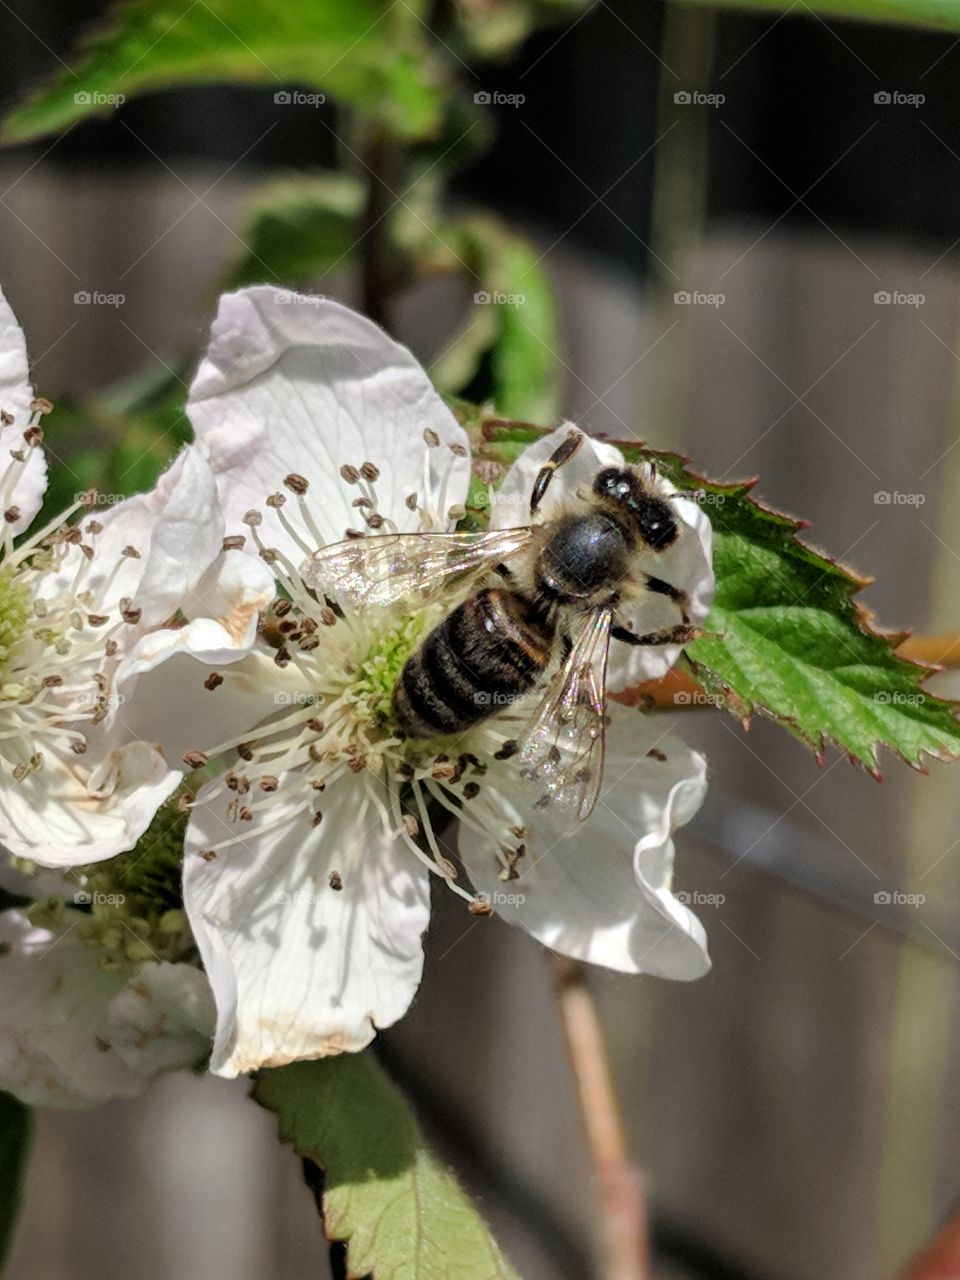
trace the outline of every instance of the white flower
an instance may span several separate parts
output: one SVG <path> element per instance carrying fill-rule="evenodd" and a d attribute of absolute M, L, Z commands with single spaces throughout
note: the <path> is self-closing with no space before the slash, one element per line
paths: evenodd
<path fill-rule="evenodd" d="M 211 471 L 199 448 L 184 451 L 151 494 L 137 496 L 94 516 L 95 495 L 82 494 L 64 515 L 16 544 L 13 536 L 30 525 L 41 504 L 46 474 L 39 423 L 50 404 L 32 398 L 23 336 L 5 299 L 0 293 L 0 633 L 0 841 L 10 851 L 51 867 L 87 863 L 131 848 L 181 777 L 154 747 L 148 724 L 139 724 L 124 702 L 146 657 L 117 669 L 137 641 L 179 612 L 190 618 L 192 605 L 214 615 L 163 635 L 167 653 L 182 650 L 227 661 L 249 648 L 262 601 L 250 584 L 269 582 L 269 575 L 247 557 L 223 551 L 223 524 Z M 71 527 L 69 516 L 86 509 L 87 515 Z"/>
<path fill-rule="evenodd" d="M 97 951 L 84 944 L 79 931 L 86 914 L 68 907 L 56 929 L 34 927 L 22 910 L 0 911 L 0 979 L 5 994 L 0 1009 L 0 1088 L 35 1106 L 88 1107 L 114 1098 L 138 1095 L 158 1072 L 194 1066 L 205 1057 L 214 1020 L 213 1000 L 205 976 L 189 964 L 149 961 L 133 970 L 104 971 Z"/>
<path fill-rule="evenodd" d="M 194 763 L 216 758 L 224 771 L 201 791 L 191 813 L 185 846 L 184 897 L 192 928 L 216 997 L 218 1018 L 211 1068 L 224 1076 L 362 1047 L 407 1009 L 420 980 L 432 871 L 480 915 L 492 907 L 557 950 L 617 969 L 693 979 L 708 968 L 704 932 L 695 917 L 671 895 L 672 832 L 693 815 L 705 793 L 704 762 L 651 720 L 619 706 L 612 708 L 606 788 L 591 820 L 570 835 L 542 808 L 512 762 L 513 740 L 537 698 L 493 716 L 455 740 L 404 741 L 389 727 L 392 692 L 404 661 L 458 599 L 442 589 L 420 604 L 356 610 L 308 591 L 298 568 L 317 546 L 358 533 L 451 528 L 466 501 L 469 478 L 468 439 L 410 354 L 365 319 L 339 305 L 256 288 L 225 297 L 187 407 L 216 475 L 230 535 L 244 522 L 251 546 L 272 566 L 281 587 L 249 656 L 212 675 L 198 667 L 187 688 L 198 709 L 188 723 L 180 712 L 156 730 L 168 753 L 195 748 Z M 680 535 L 669 568 L 688 592 L 691 623 L 703 620 L 712 590 L 708 522 L 694 504 L 676 501 Z M 574 466 L 558 470 L 549 497 L 571 501 L 581 480 L 621 455 L 585 438 Z M 533 445 L 505 478 L 496 514 L 530 489 L 531 474 L 570 429 Z M 434 833 L 431 814 L 445 810 L 460 820 L 460 857 L 474 889 L 466 889 Z M 144 679 L 158 708 L 170 683 L 159 665 Z M 646 632 L 650 615 L 644 603 L 628 621 Z M 663 669 L 663 659 L 643 655 L 649 675 Z"/>

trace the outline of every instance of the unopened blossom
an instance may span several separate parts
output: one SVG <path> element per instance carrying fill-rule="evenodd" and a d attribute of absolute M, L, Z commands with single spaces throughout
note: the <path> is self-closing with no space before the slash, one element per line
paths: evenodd
<path fill-rule="evenodd" d="M 124 695 L 116 669 L 138 641 L 169 620 L 189 621 L 192 612 L 204 611 L 204 622 L 166 631 L 167 651 L 194 650 L 229 661 L 229 649 L 250 643 L 265 575 L 242 556 L 242 584 L 223 546 L 223 524 L 211 471 L 200 449 L 185 450 L 153 491 L 102 510 L 94 493 L 78 494 L 73 505 L 56 519 L 14 540 L 35 521 L 47 478 L 42 448 L 42 419 L 52 406 L 32 396 L 24 337 L 6 301 L 0 293 L 0 763 L 0 841 L 9 851 L 52 867 L 89 862 L 132 848 L 162 802 L 177 787 L 182 773 L 169 767 L 148 733 L 124 726 Z"/>
<path fill-rule="evenodd" d="M 276 576 L 277 593 L 248 656 L 221 669 L 198 665 L 187 686 L 196 709 L 157 729 L 168 755 L 220 771 L 199 793 L 186 830 L 184 902 L 218 1005 L 212 1069 L 224 1076 L 362 1047 L 405 1012 L 420 981 L 432 874 L 478 915 L 494 909 L 559 951 L 619 970 L 694 979 L 709 967 L 701 924 L 670 892 L 674 831 L 694 814 L 705 793 L 705 762 L 652 720 L 618 705 L 611 709 L 605 790 L 591 820 L 571 834 L 535 802 L 514 760 L 517 738 L 536 703 L 537 692 L 462 734 L 435 741 L 404 740 L 391 723 L 392 690 L 408 656 L 461 597 L 464 588 L 440 588 L 411 603 L 361 608 L 309 586 L 311 555 L 323 545 L 380 533 L 452 529 L 464 510 L 470 475 L 468 438 L 411 355 L 370 322 L 339 304 L 256 288 L 223 297 L 208 351 L 191 389 L 188 411 L 216 475 L 229 538 L 238 533 Z M 688 594 L 690 623 L 702 622 L 712 594 L 709 523 L 694 503 L 674 500 L 680 535 L 657 569 Z M 571 428 L 532 445 L 505 477 L 494 521 L 527 524 L 516 495 L 529 495 L 533 472 Z M 585 437 L 574 464 L 555 473 L 550 501 L 573 500 L 582 481 L 622 455 Z M 440 846 L 433 820 L 445 810 L 460 821 L 459 868 Z M 632 662 L 630 678 L 659 674 L 677 655 L 649 650 Z M 640 633 L 649 629 L 647 601 L 620 612 Z M 159 707 L 168 681 L 160 664 L 146 677 Z M 613 681 L 627 679 L 613 661 Z"/>

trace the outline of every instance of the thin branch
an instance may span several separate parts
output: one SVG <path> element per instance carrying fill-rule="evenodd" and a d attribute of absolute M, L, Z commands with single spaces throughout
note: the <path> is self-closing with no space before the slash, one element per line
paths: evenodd
<path fill-rule="evenodd" d="M 562 956 L 552 957 L 558 1009 L 574 1073 L 578 1099 L 600 1203 L 600 1240 L 603 1280 L 650 1280 L 648 1223 L 644 1177 L 631 1163 L 605 1042 L 595 1004 L 586 982 L 584 967 Z"/>

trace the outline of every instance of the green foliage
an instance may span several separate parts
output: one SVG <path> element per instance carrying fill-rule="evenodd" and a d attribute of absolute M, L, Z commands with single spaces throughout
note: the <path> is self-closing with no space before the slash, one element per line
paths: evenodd
<path fill-rule="evenodd" d="M 230 83 L 272 86 L 278 92 L 300 89 L 325 93 L 358 107 L 389 126 L 399 138 L 427 136 L 438 128 L 443 97 L 423 27 L 411 6 L 391 4 L 388 0 L 251 0 L 209 0 L 186 7 L 178 0 L 125 0 L 67 61 L 70 68 L 7 117 L 1 136 L 5 142 L 19 142 L 61 130 L 91 115 L 111 111 L 118 99 L 187 84 Z"/>
<path fill-rule="evenodd" d="M 0 1093 L 0 1272 L 5 1266 L 22 1197 L 22 1188 L 33 1138 L 34 1122 L 32 1110 L 8 1094 Z"/>
<path fill-rule="evenodd" d="M 313 1062 L 302 1062 L 262 1073 L 253 1091 L 256 1100 L 279 1116 L 280 1137 L 324 1171 L 323 1211 L 328 1238 L 347 1242 L 349 1276 L 373 1276 L 375 1280 L 518 1280 L 455 1180 L 429 1152 L 403 1099 L 369 1055 L 345 1055 Z"/>
<path fill-rule="evenodd" d="M 922 684 L 929 671 L 896 655 L 896 646 L 903 637 L 879 633 L 854 597 L 865 582 L 796 539 L 799 523 L 764 507 L 749 497 L 749 485 L 714 485 L 691 472 L 679 455 L 656 453 L 634 443 L 616 442 L 630 461 L 652 460 L 681 490 L 697 494 L 713 522 L 717 595 L 702 637 L 687 648 L 695 674 L 708 688 L 723 695 L 729 710 L 742 720 L 759 711 L 770 715 L 818 752 L 831 740 L 858 762 L 875 771 L 881 744 L 917 766 L 925 755 L 949 759 L 960 755 L 960 726 L 955 705 L 925 691 Z M 523 423 L 475 425 L 479 454 L 508 464 L 539 432 Z"/>
<path fill-rule="evenodd" d="M 365 191 L 360 180 L 345 174 L 321 173 L 282 177 L 261 188 L 238 232 L 245 247 L 242 256 L 229 268 L 222 285 L 229 290 L 251 284 L 277 281 L 284 287 L 308 286 L 331 270 L 351 266 L 359 234 L 359 226 Z"/>
<path fill-rule="evenodd" d="M 960 30 L 960 0 L 806 0 L 798 6 L 794 0 L 693 0 L 694 4 L 711 3 L 727 8 L 756 9 L 778 13 L 792 10 L 799 18 L 811 12 L 827 18 L 849 19 L 881 23 L 900 23 L 951 30 Z M 691 0 L 674 0 L 688 4 Z"/>
<path fill-rule="evenodd" d="M 444 240 L 454 248 L 473 288 L 473 301 L 460 334 L 430 372 L 439 387 L 450 394 L 476 392 L 472 385 L 487 363 L 490 380 L 489 398 L 503 415 L 549 422 L 556 416 L 562 366 L 557 351 L 559 343 L 556 310 L 548 277 L 540 264 L 538 251 L 524 238 L 506 230 L 494 217 L 476 216 L 453 223 L 441 230 Z"/>

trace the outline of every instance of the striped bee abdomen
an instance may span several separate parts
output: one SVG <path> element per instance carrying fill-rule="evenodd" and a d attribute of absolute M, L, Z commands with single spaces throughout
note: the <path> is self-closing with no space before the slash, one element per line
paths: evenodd
<path fill-rule="evenodd" d="M 458 732 L 486 718 L 529 690 L 551 658 L 554 636 L 553 624 L 535 612 L 522 594 L 491 587 L 470 597 L 438 624 L 404 666 L 394 692 L 393 709 L 400 730 L 409 737 L 423 737 Z"/>

